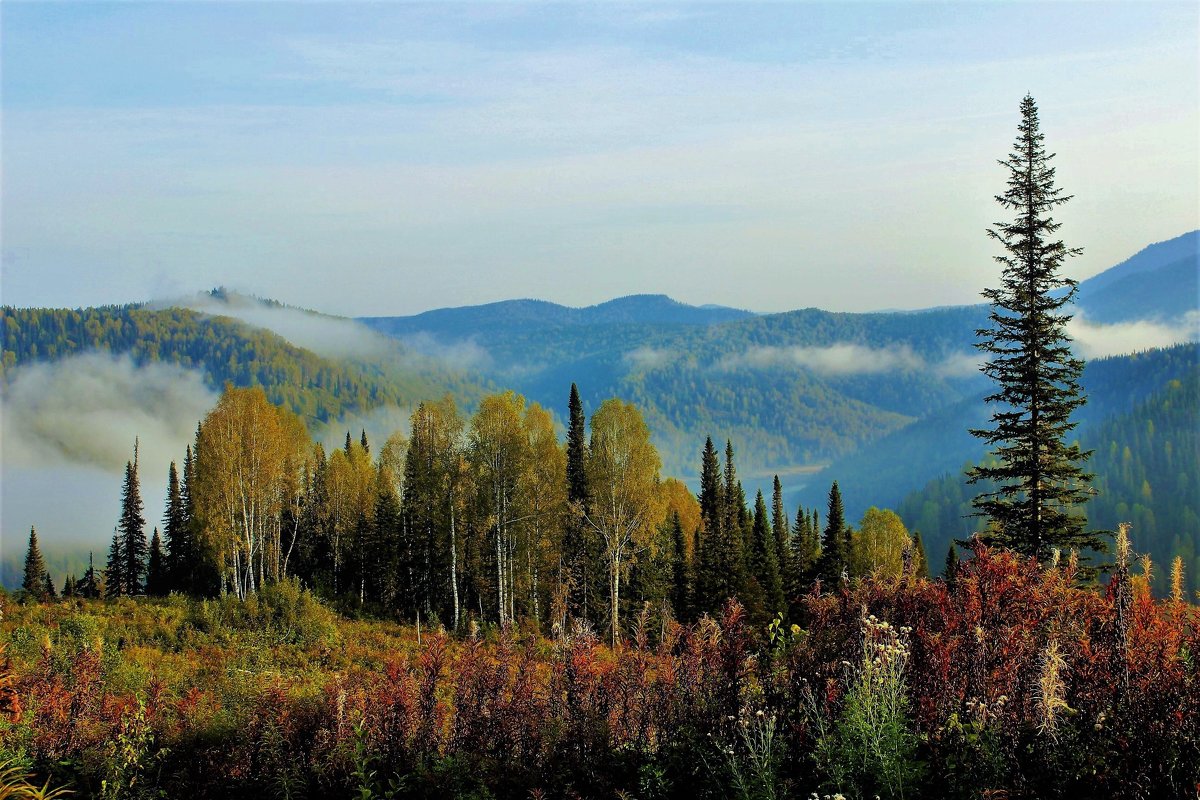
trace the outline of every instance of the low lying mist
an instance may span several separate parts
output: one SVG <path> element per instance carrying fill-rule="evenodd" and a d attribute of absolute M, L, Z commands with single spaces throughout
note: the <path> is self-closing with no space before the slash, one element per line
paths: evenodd
<path fill-rule="evenodd" d="M 0 431 L 4 432 L 0 449 L 0 560 L 23 558 L 30 526 L 35 526 L 48 554 L 71 551 L 76 558 L 91 548 L 102 562 L 118 516 L 124 467 L 133 457 L 135 436 L 140 440 L 139 459 L 142 495 L 149 530 L 161 519 L 169 462 L 181 464 L 196 427 L 217 399 L 198 372 L 159 362 L 137 367 L 128 356 L 89 353 L 53 362 L 24 365 L 13 372 L 0 403 Z"/>
<path fill-rule="evenodd" d="M 1128 354 L 1148 349 L 1166 347 L 1176 344 L 1200 340 L 1200 311 L 1192 311 L 1173 321 L 1166 322 L 1146 320 L 1108 324 L 1097 324 L 1089 321 L 1081 314 L 1077 315 L 1068 323 L 1067 330 L 1074 342 L 1077 352 L 1085 358 L 1099 358 L 1108 356 Z"/>

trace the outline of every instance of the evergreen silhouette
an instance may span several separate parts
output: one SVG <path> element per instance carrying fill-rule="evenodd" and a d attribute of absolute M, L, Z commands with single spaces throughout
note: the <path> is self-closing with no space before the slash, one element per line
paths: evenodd
<path fill-rule="evenodd" d="M 849 566 L 849 551 L 843 504 L 838 483 L 834 481 L 829 491 L 826 524 L 822 540 L 821 555 L 818 567 L 819 576 L 829 587 L 836 586 Z"/>
<path fill-rule="evenodd" d="M 670 529 L 672 548 L 672 562 L 670 593 L 669 599 L 676 617 L 681 620 L 690 620 L 693 616 L 693 593 L 695 579 L 692 562 L 688 559 L 686 537 L 678 511 L 673 511 L 670 522 Z"/>
<path fill-rule="evenodd" d="M 776 613 L 784 610 L 784 595 L 774 530 L 771 525 L 766 504 L 761 490 L 756 495 L 752 529 L 752 562 L 753 574 L 762 588 L 763 600 L 768 616 L 773 618 Z"/>
<path fill-rule="evenodd" d="M 48 574 L 45 562 L 39 546 L 35 528 L 31 527 L 27 552 L 24 569 L 22 588 L 29 597 L 38 600 L 46 599 L 46 586 L 48 578 Z"/>
<path fill-rule="evenodd" d="M 122 495 L 122 512 L 117 528 L 120 539 L 121 577 L 120 594 L 136 595 L 145 592 L 143 579 L 146 571 L 147 543 L 144 530 L 145 522 L 139 484 L 137 460 L 137 447 L 135 443 L 135 457 L 133 462 L 127 462 Z"/>
<path fill-rule="evenodd" d="M 576 384 L 572 382 L 569 396 L 566 464 L 567 500 L 572 511 L 568 516 L 565 525 L 562 554 L 565 576 L 570 591 L 568 595 L 568 610 L 570 614 L 583 618 L 589 614 L 588 587 L 592 570 L 587 530 L 582 518 L 589 510 L 589 492 L 586 473 L 587 441 L 584 409 Z"/>
<path fill-rule="evenodd" d="M 89 566 L 83 577 L 76 582 L 75 587 L 75 594 L 83 598 L 89 598 L 93 599 L 101 596 L 99 581 L 95 570 L 93 558 L 93 553 L 89 551 Z"/>
<path fill-rule="evenodd" d="M 714 611 L 728 590 L 727 576 L 723 575 L 721 561 L 724 550 L 723 495 L 718 457 L 711 437 L 707 437 L 702 453 L 699 501 L 701 513 L 701 524 L 697 544 L 696 609 L 702 611 Z"/>
<path fill-rule="evenodd" d="M 159 530 L 155 526 L 150 544 L 147 566 L 145 590 L 146 594 L 152 596 L 165 596 L 168 592 L 165 560 Z"/>
<path fill-rule="evenodd" d="M 118 597 L 128 593 L 126 589 L 127 583 L 125 577 L 125 562 L 122 541 L 118 531 L 115 527 L 110 547 L 106 567 L 103 574 L 103 596 L 107 598 Z"/>
<path fill-rule="evenodd" d="M 953 589 L 957 576 L 959 562 L 959 558 L 956 545 L 952 542 L 949 547 L 942 576 L 946 582 L 948 587 Z"/>
<path fill-rule="evenodd" d="M 163 568 L 164 594 L 174 590 L 187 592 L 190 588 L 185 576 L 190 561 L 194 558 L 188 537 L 183 498 L 177 469 L 174 460 L 169 465 L 167 496 L 163 520 Z M 185 460 L 185 472 L 188 468 L 191 457 L 190 445 Z"/>
<path fill-rule="evenodd" d="M 930 577 L 927 556 L 920 531 L 914 531 L 913 536 L 913 563 L 914 575 L 919 578 L 926 578 Z"/>
<path fill-rule="evenodd" d="M 997 459 L 969 470 L 968 482 L 993 481 L 997 487 L 978 496 L 972 505 L 991 522 L 981 536 L 985 543 L 1007 547 L 1043 561 L 1049 559 L 1052 549 L 1104 549 L 1099 536 L 1083 531 L 1087 520 L 1075 510 L 1089 498 L 1091 476 L 1080 467 L 1090 454 L 1064 439 L 1075 426 L 1070 414 L 1086 402 L 1078 383 L 1084 362 L 1071 354 L 1066 325 L 1072 315 L 1063 309 L 1075 299 L 1076 282 L 1057 273 L 1066 258 L 1081 253 L 1052 237 L 1062 224 L 1052 220 L 1051 211 L 1071 198 L 1055 187 L 1054 154 L 1045 152 L 1035 101 L 1028 94 L 1021 102 L 1021 119 L 1012 153 L 1000 163 L 1009 171 L 1006 191 L 995 198 L 1002 208 L 1013 213 L 1012 221 L 996 222 L 987 232 L 1005 251 L 995 259 L 1003 266 L 1000 286 L 982 292 L 991 305 L 990 326 L 979 330 L 977 347 L 989 357 L 982 370 L 998 387 L 985 401 L 995 406 L 989 427 L 970 431 L 991 446 Z"/>

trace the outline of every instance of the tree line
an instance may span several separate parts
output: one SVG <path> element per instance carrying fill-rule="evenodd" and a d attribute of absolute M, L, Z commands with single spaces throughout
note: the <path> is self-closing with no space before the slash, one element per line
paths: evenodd
<path fill-rule="evenodd" d="M 571 385 L 565 441 L 560 441 L 551 412 L 510 391 L 485 396 L 467 418 L 450 398 L 418 404 L 408 434 L 395 432 L 376 448 L 364 432 L 330 451 L 312 439 L 298 416 L 270 402 L 260 388 L 227 387 L 186 448 L 181 472 L 172 462 L 162 520 L 147 543 L 137 455 L 126 464 L 120 515 L 104 569 L 68 579 L 63 593 L 80 596 L 253 594 L 269 583 L 296 578 L 346 611 L 438 622 L 454 630 L 473 621 L 506 625 L 525 621 L 559 629 L 582 619 L 616 639 L 627 621 L 644 609 L 656 617 L 693 620 L 737 598 L 759 622 L 785 615 L 816 579 L 832 586 L 844 578 L 873 572 L 926 571 L 923 550 L 892 511 L 869 510 L 856 531 L 845 523 L 838 484 L 832 485 L 824 518 L 814 509 L 799 508 L 789 516 L 778 477 L 770 497 L 746 498 L 731 441 L 720 458 L 710 437 L 703 445 L 699 496 L 676 479 L 662 477 L 660 460 L 638 407 L 617 399 L 606 400 L 587 420 L 577 388 Z M 44 565 L 27 561 L 25 589 L 33 596 L 49 597 Z M 31 532 L 30 557 L 37 551 L 36 532 Z"/>

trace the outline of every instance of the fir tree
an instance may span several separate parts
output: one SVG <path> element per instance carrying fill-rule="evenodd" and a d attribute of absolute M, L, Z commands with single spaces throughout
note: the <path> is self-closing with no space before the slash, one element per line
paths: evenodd
<path fill-rule="evenodd" d="M 145 591 L 148 596 L 165 596 L 168 592 L 164 554 L 158 528 L 154 527 L 150 544 L 147 567 Z"/>
<path fill-rule="evenodd" d="M 68 575 L 64 582 L 64 586 L 62 596 L 65 599 L 76 598 L 78 595 L 77 585 L 78 583 L 74 575 Z"/>
<path fill-rule="evenodd" d="M 586 473 L 587 443 L 586 420 L 583 406 L 576 384 L 572 383 L 569 397 L 566 465 L 567 499 L 571 511 L 566 521 L 562 550 L 564 578 L 571 590 L 568 596 L 568 612 L 574 616 L 586 618 L 589 612 L 588 591 L 592 569 L 592 561 L 587 532 L 583 519 L 588 512 L 590 499 Z"/>
<path fill-rule="evenodd" d="M 369 456 L 370 450 L 368 438 L 364 427 L 361 431 L 360 442 L 362 448 L 365 454 Z"/>
<path fill-rule="evenodd" d="M 723 511 L 724 503 L 719 461 L 712 439 L 708 436 L 702 454 L 699 502 L 701 512 L 701 527 L 698 538 L 696 589 L 694 600 L 697 611 L 714 611 L 718 605 L 725 585 L 720 566 L 724 535 Z"/>
<path fill-rule="evenodd" d="M 790 528 L 783 501 L 783 490 L 778 475 L 773 478 L 771 516 L 772 531 L 775 537 L 775 549 L 779 563 L 779 569 L 781 577 L 792 572 L 792 568 L 789 562 L 791 554 L 790 541 Z"/>
<path fill-rule="evenodd" d="M 670 527 L 673 560 L 671 574 L 672 580 L 669 599 L 676 617 L 681 620 L 689 620 L 693 617 L 692 604 L 692 594 L 695 579 L 692 564 L 688 557 L 687 550 L 686 535 L 678 511 L 674 511 L 671 516 Z"/>
<path fill-rule="evenodd" d="M 83 577 L 76 583 L 75 591 L 78 596 L 91 599 L 99 598 L 101 596 L 100 585 L 100 581 L 95 571 L 92 552 L 89 552 L 89 566 Z"/>
<path fill-rule="evenodd" d="M 828 587 L 836 586 L 849 565 L 849 549 L 847 545 L 847 528 L 845 524 L 843 504 L 838 483 L 834 481 L 828 494 L 828 509 L 825 528 L 822 540 L 821 557 L 818 569 L 820 576 Z"/>
<path fill-rule="evenodd" d="M 772 617 L 778 612 L 784 610 L 784 598 L 774 531 L 771 526 L 765 501 L 761 491 L 756 496 L 752 527 L 752 556 L 753 574 L 762 588 L 763 600 L 768 616 Z"/>
<path fill-rule="evenodd" d="M 53 580 L 50 574 L 47 571 L 45 578 L 44 591 L 43 600 L 58 600 L 58 595 Z"/>
<path fill-rule="evenodd" d="M 127 462 L 122 499 L 122 513 L 118 525 L 118 533 L 121 539 L 120 555 L 123 560 L 121 571 L 121 593 L 133 595 L 141 594 L 144 590 L 143 578 L 146 570 L 147 543 L 144 531 L 145 522 L 139 484 L 137 461 L 137 447 L 135 443 L 135 461 Z"/>
<path fill-rule="evenodd" d="M 809 583 L 816 577 L 816 571 L 820 554 L 820 537 L 815 526 L 815 519 L 802 507 L 797 509 L 796 519 L 792 530 L 791 545 L 791 582 L 788 589 L 792 599 L 796 599 L 807 591 Z"/>
<path fill-rule="evenodd" d="M 190 582 L 187 578 L 188 567 L 194 557 L 188 538 L 184 502 L 175 462 L 171 461 L 168 473 L 168 488 L 163 520 L 163 550 L 164 594 L 173 591 L 188 591 Z M 191 450 L 189 445 L 185 461 L 185 474 L 189 468 L 191 459 Z"/>
<path fill-rule="evenodd" d="M 36 600 L 43 600 L 47 598 L 46 586 L 48 578 L 48 574 L 45 562 L 40 550 L 35 529 L 31 527 L 30 535 L 24 569 L 24 578 L 22 584 L 22 588 L 29 597 Z"/>
<path fill-rule="evenodd" d="M 121 537 L 115 527 L 110 547 L 106 567 L 103 574 L 103 597 L 108 598 L 118 597 L 128 593 L 126 589 L 127 584 L 124 577 L 125 563 Z"/>
<path fill-rule="evenodd" d="M 913 536 L 913 563 L 914 575 L 919 578 L 930 578 L 928 560 L 920 531 L 914 531 Z"/>
<path fill-rule="evenodd" d="M 959 557 L 955 543 L 951 542 L 948 550 L 943 573 L 943 577 L 949 589 L 953 590 L 957 577 L 959 562 Z"/>
<path fill-rule="evenodd" d="M 1002 208 L 1013 213 L 1012 221 L 995 223 L 987 232 L 1005 251 L 995 259 L 1003 266 L 1000 286 L 982 292 L 991 305 L 990 326 L 976 332 L 981 337 L 976 346 L 990 358 L 981 369 L 998 387 L 985 401 L 995 405 L 990 427 L 970 431 L 995 449 L 996 462 L 977 466 L 968 472 L 969 482 L 993 481 L 998 487 L 975 498 L 976 513 L 992 522 L 981 536 L 986 543 L 1008 547 L 1044 562 L 1054 549 L 1104 549 L 1099 537 L 1084 530 L 1086 519 L 1075 511 L 1091 496 L 1090 478 L 1081 465 L 1091 454 L 1064 440 L 1075 425 L 1070 414 L 1086 402 L 1078 383 L 1084 362 L 1072 356 L 1066 326 L 1072 315 L 1063 310 L 1076 296 L 1076 281 L 1057 274 L 1065 259 L 1081 252 L 1052 237 L 1062 225 L 1052 220 L 1051 211 L 1071 198 L 1055 187 L 1055 171 L 1043 144 L 1035 102 L 1028 94 L 1021 103 L 1021 120 L 1012 154 L 1000 162 L 1009 172 L 1007 191 L 995 198 Z"/>

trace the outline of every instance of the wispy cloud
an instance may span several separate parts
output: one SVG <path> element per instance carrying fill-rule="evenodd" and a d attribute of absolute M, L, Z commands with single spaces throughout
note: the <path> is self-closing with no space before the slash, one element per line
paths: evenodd
<path fill-rule="evenodd" d="M 1108 324 L 1091 323 L 1082 316 L 1076 316 L 1068 325 L 1068 332 L 1074 342 L 1076 350 L 1085 358 L 1095 358 L 1132 353 L 1152 348 L 1164 347 L 1183 342 L 1200 341 L 1200 311 L 1193 311 L 1172 322 L 1163 322 L 1146 320 Z"/>
<path fill-rule="evenodd" d="M 180 460 L 197 424 L 217 400 L 199 372 L 159 363 L 137 366 L 129 357 L 93 353 L 17 368 L 0 403 L 0 418 L 4 433 L 3 466 L 42 466 L 69 463 L 119 470 L 132 456 L 134 437 L 140 438 L 142 459 L 163 467 L 172 459 Z"/>
<path fill-rule="evenodd" d="M 917 370 L 925 366 L 923 361 L 908 345 L 898 345 L 876 348 L 850 342 L 821 347 L 801 346 L 764 346 L 750 349 L 738 355 L 728 356 L 720 362 L 720 368 L 730 370 L 738 368 L 765 369 L 782 366 L 807 369 L 820 375 L 843 376 Z"/>
<path fill-rule="evenodd" d="M 425 332 L 420 332 L 399 337 L 401 344 L 412 353 L 436 362 L 444 368 L 462 372 L 474 372 L 485 371 L 493 367 L 493 360 L 488 350 L 477 342 L 474 337 L 447 342 Z"/>
<path fill-rule="evenodd" d="M 354 358 L 368 360 L 399 356 L 399 349 L 395 341 L 354 320 L 310 312 L 299 309 L 265 303 L 254 298 L 233 294 L 222 300 L 207 294 L 200 294 L 191 297 L 153 304 L 185 307 L 208 315 L 232 317 L 254 327 L 269 330 L 297 346 L 329 358 Z"/>
<path fill-rule="evenodd" d="M 634 368 L 641 369 L 652 369 L 666 365 L 679 356 L 675 351 L 668 348 L 656 348 L 652 346 L 646 345 L 623 354 L 622 358 L 624 362 Z"/>
<path fill-rule="evenodd" d="M 721 370 L 789 368 L 805 369 L 822 376 L 843 377 L 901 372 L 931 371 L 942 377 L 964 377 L 978 371 L 979 358 L 968 353 L 953 353 L 939 359 L 929 359 L 914 351 L 910 345 L 902 343 L 876 347 L 855 343 L 843 342 L 825 346 L 761 346 L 722 358 L 716 367 Z"/>

